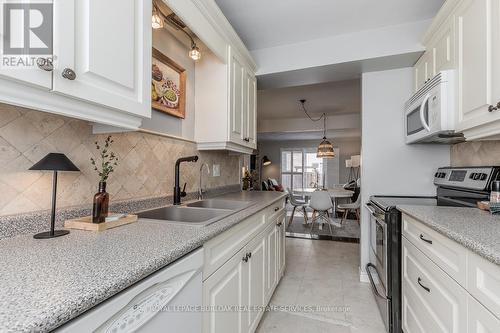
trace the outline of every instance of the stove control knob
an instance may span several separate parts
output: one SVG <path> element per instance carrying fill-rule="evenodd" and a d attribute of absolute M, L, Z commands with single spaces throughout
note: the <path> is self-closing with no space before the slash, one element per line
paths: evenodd
<path fill-rule="evenodd" d="M 439 178 L 440 173 L 438 172 L 436 172 L 434 176 L 435 178 Z"/>
<path fill-rule="evenodd" d="M 483 181 L 487 179 L 488 175 L 484 173 L 483 172 L 480 176 L 480 180 Z"/>
<path fill-rule="evenodd" d="M 445 178 L 446 177 L 446 173 L 441 173 L 440 176 L 440 178 Z"/>
<path fill-rule="evenodd" d="M 474 176 L 474 180 L 479 180 L 481 176 L 481 174 L 479 173 L 475 173 Z"/>
<path fill-rule="evenodd" d="M 474 179 L 476 174 L 477 173 L 471 173 L 469 177 L 470 179 Z"/>

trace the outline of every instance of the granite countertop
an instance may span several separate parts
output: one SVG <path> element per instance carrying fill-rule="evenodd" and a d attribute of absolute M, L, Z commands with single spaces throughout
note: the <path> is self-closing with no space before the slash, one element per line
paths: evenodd
<path fill-rule="evenodd" d="M 286 195 L 280 192 L 238 192 L 219 196 L 226 199 L 252 201 L 253 205 L 214 223 L 204 227 L 167 223 L 159 221 L 141 219 L 136 223 L 97 233 L 84 231 L 74 230 L 67 236 L 46 240 L 35 240 L 32 235 L 24 235 L 0 240 L 0 274 L 2 278 L 0 290 L 0 332 L 44 332 L 52 330 L 174 261 L 200 247 L 207 241 Z"/>
<path fill-rule="evenodd" d="M 449 207 L 429 206 L 418 206 L 402 205 L 396 208 L 422 222 L 426 225 L 447 237 L 457 242 L 495 264 L 500 265 L 500 216 L 491 214 L 476 208 Z"/>

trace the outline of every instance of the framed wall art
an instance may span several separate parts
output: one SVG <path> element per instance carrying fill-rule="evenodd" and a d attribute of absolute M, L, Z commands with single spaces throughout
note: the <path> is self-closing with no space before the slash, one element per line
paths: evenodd
<path fill-rule="evenodd" d="M 186 90 L 186 70 L 171 59 L 158 50 L 153 47 L 152 54 L 152 70 L 151 97 L 152 109 L 166 113 L 179 118 L 185 118 Z"/>

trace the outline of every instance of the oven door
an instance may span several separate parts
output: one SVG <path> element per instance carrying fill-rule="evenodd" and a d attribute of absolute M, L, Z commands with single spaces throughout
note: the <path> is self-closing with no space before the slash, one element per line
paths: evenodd
<path fill-rule="evenodd" d="M 390 310 L 391 302 L 387 292 L 387 240 L 388 242 L 387 226 L 385 222 L 385 214 L 373 205 L 367 204 L 366 208 L 370 211 L 370 263 L 366 265 L 366 270 L 376 301 L 387 331 L 389 332 L 391 327 Z"/>

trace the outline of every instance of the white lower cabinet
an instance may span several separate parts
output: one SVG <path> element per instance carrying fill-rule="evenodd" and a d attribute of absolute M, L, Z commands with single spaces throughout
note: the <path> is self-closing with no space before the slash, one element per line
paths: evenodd
<path fill-rule="evenodd" d="M 468 296 L 468 333 L 495 333 L 500 331 L 500 320 L 497 318 L 480 303 L 477 300 L 470 296 Z"/>
<path fill-rule="evenodd" d="M 277 245 L 277 230 L 275 226 L 271 225 L 268 229 L 266 235 L 267 252 L 266 263 L 267 268 L 266 275 L 266 286 L 265 288 L 266 300 L 270 299 L 272 295 L 277 282 Z"/>
<path fill-rule="evenodd" d="M 283 211 L 280 215 L 277 220 L 277 249 L 278 253 L 277 254 L 277 259 L 278 281 L 279 277 L 283 276 L 285 267 L 285 244 L 286 222 L 286 212 Z"/>
<path fill-rule="evenodd" d="M 284 269 L 285 248 L 284 217 L 283 213 L 284 201 L 280 200 L 278 204 L 256 214 L 249 220 L 248 225 L 260 225 L 261 221 L 266 221 L 257 234 L 250 239 L 246 238 L 248 227 L 240 228 L 248 222 L 243 222 L 211 240 L 204 247 L 206 252 L 205 261 L 210 263 L 221 262 L 215 259 L 227 256 L 228 243 L 218 240 L 241 239 L 237 246 L 233 243 L 231 248 L 238 248 L 231 258 L 220 264 L 211 275 L 204 277 L 203 288 L 203 302 L 205 309 L 203 323 L 203 333 L 250 333 L 255 331 L 262 317 L 265 307 L 268 303 L 279 281 Z"/>
<path fill-rule="evenodd" d="M 420 333 L 437 332 L 460 333 L 487 333 L 500 332 L 500 277 L 500 266 L 490 262 L 451 240 L 446 238 L 425 226 L 419 221 L 404 215 L 403 247 L 402 252 L 402 325 L 404 333 Z M 412 237 L 421 234 L 426 241 L 431 239 L 432 243 L 422 242 L 422 237 Z M 466 278 L 461 278 L 463 272 L 467 273 Z"/>
<path fill-rule="evenodd" d="M 243 314 L 239 309 L 243 304 L 245 290 L 243 284 L 245 277 L 244 267 L 245 263 L 242 259 L 245 255 L 246 248 L 243 248 L 209 278 L 203 282 L 203 305 L 208 308 L 204 313 L 203 324 L 203 332 L 220 333 L 241 333 L 243 325 Z"/>
<path fill-rule="evenodd" d="M 456 333 L 467 332 L 466 309 L 467 293 L 443 271 L 407 240 L 403 237 L 403 274 L 402 278 L 403 298 L 403 328 L 406 333 L 429 332 L 451 332 Z"/>
<path fill-rule="evenodd" d="M 266 304 L 265 296 L 266 268 L 266 238 L 263 232 L 256 237 L 246 248 L 245 259 L 248 255 L 248 260 L 244 266 L 244 281 L 247 287 L 244 293 L 244 303 L 245 309 L 243 313 L 243 332 L 253 332 L 258 326 L 263 310 L 263 305 Z"/>

